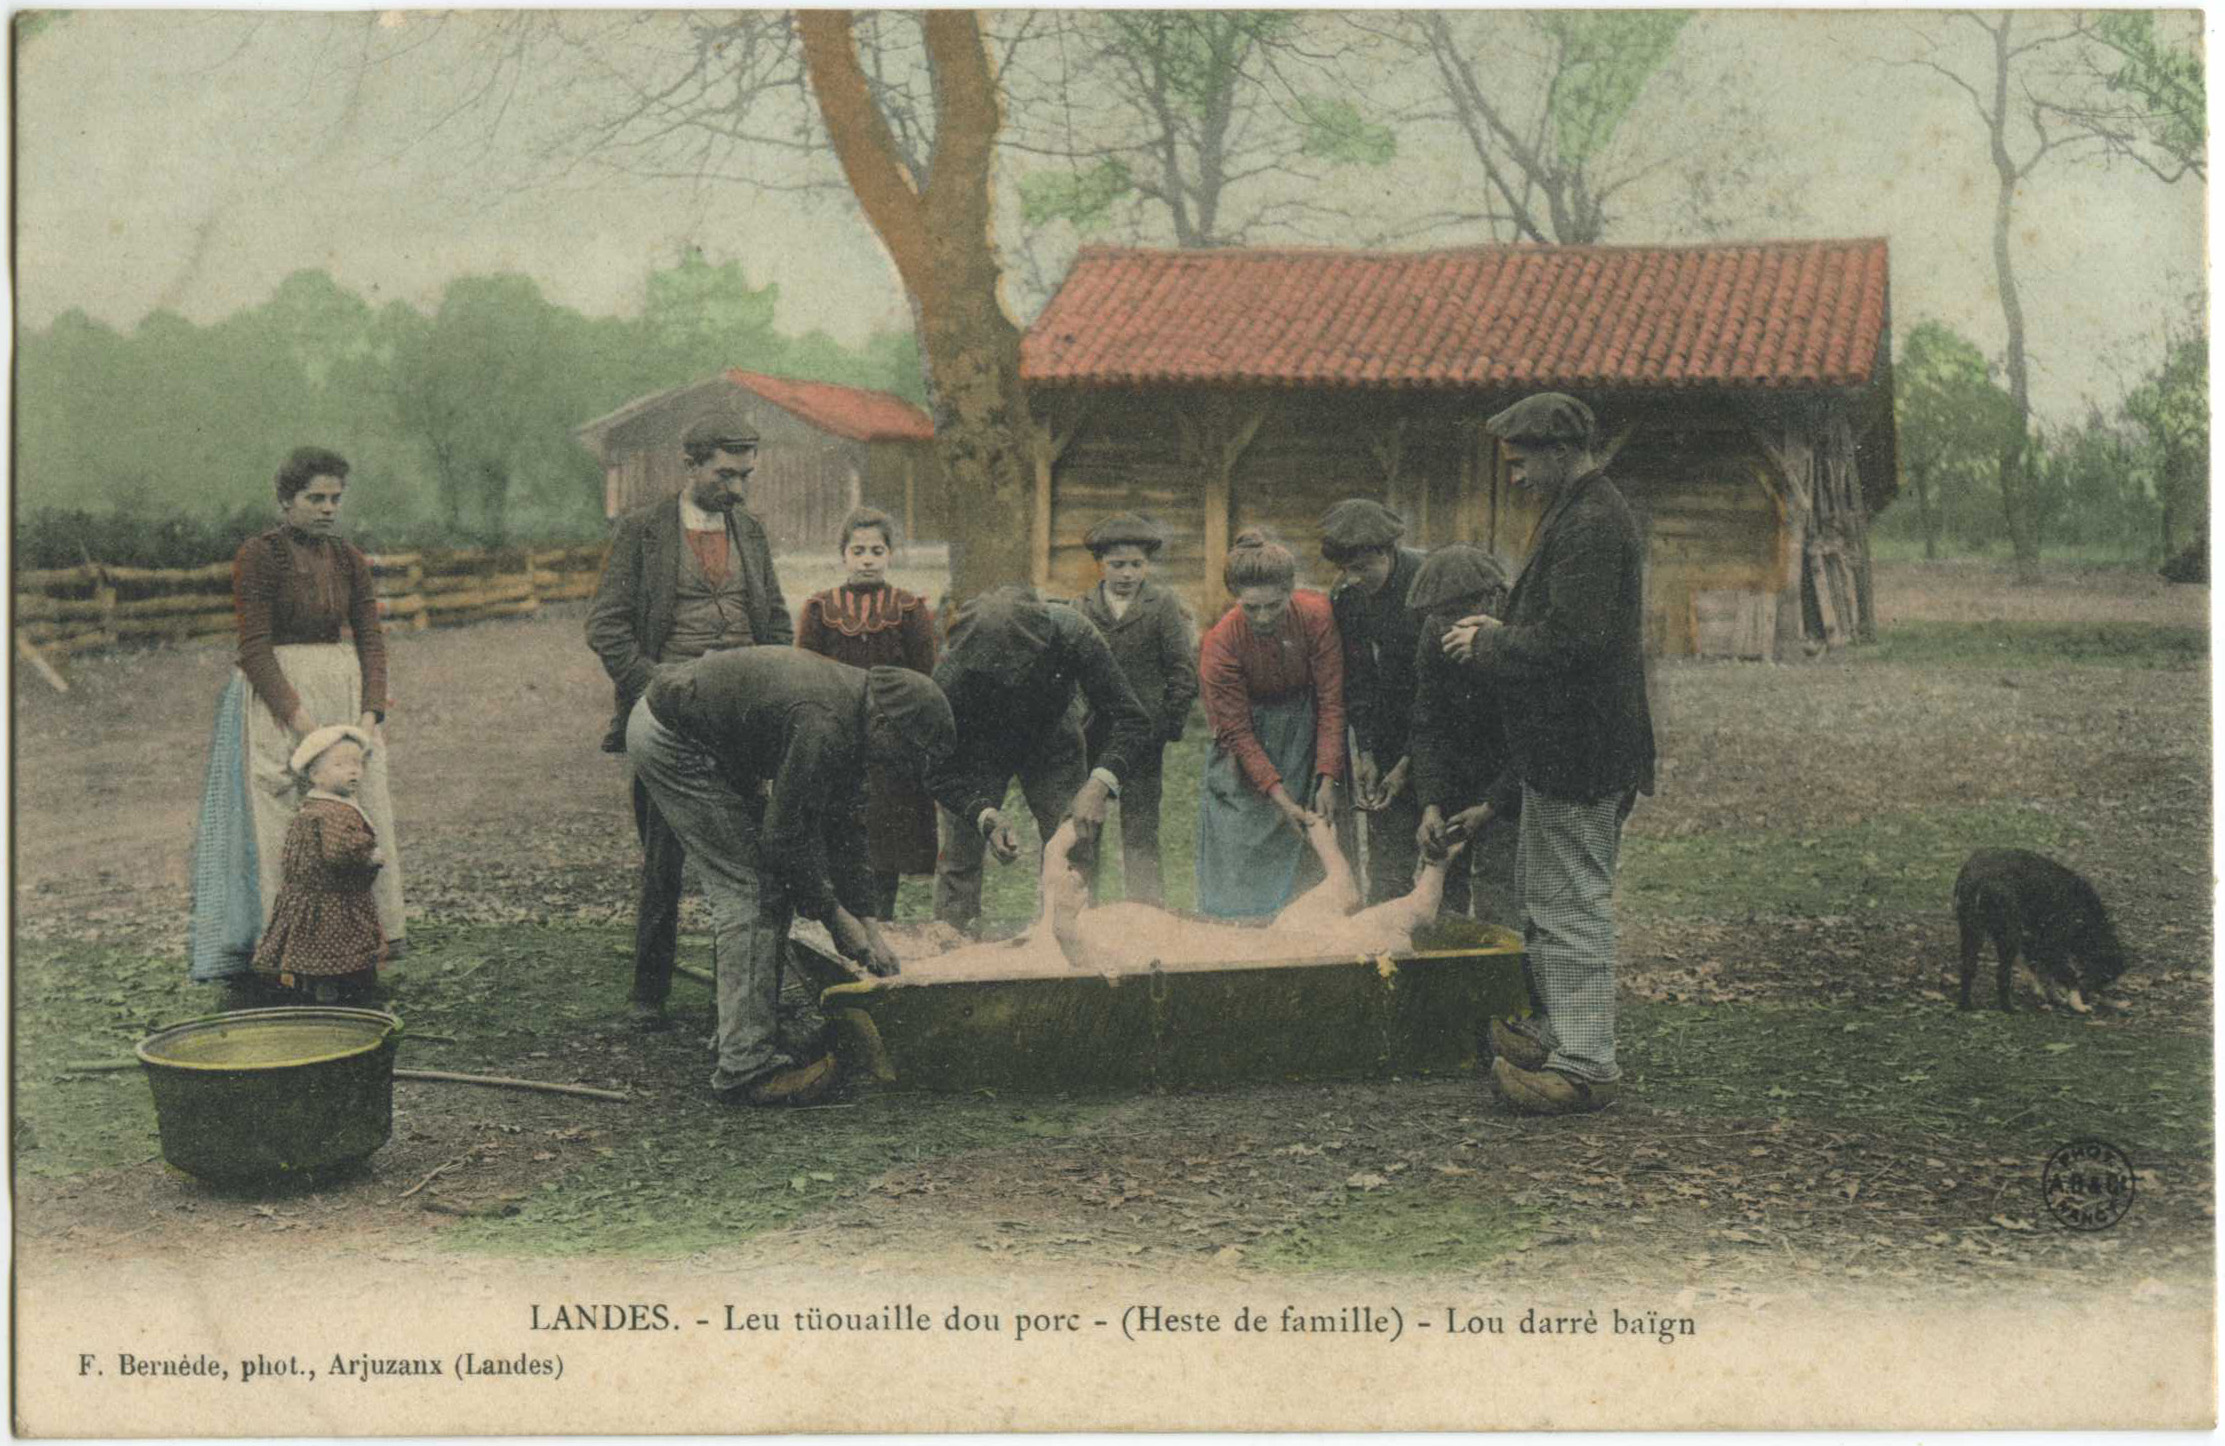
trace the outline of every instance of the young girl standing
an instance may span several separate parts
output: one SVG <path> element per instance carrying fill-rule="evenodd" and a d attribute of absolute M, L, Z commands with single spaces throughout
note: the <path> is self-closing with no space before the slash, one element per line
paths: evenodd
<path fill-rule="evenodd" d="M 270 923 L 253 955 L 252 968 L 259 977 L 327 1004 L 371 983 L 387 951 L 372 888 L 385 863 L 371 820 L 357 801 L 371 747 L 371 737 L 357 726 L 333 725 L 312 731 L 295 751 L 289 767 L 307 793 L 286 835 L 278 889 Z"/>
<path fill-rule="evenodd" d="M 860 508 L 843 522 L 838 549 L 847 575 L 844 583 L 808 598 L 800 613 L 796 645 L 854 667 L 897 666 L 931 676 L 937 656 L 932 613 L 922 598 L 891 586 L 886 576 L 896 545 L 893 519 L 878 509 Z M 870 865 L 874 873 L 877 917 L 891 920 L 901 874 L 932 874 L 938 853 L 933 802 L 920 782 L 875 768 L 869 772 L 865 829 Z"/>

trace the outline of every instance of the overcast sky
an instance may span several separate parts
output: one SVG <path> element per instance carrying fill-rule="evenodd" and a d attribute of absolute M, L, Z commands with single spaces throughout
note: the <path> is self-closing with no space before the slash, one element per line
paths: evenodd
<path fill-rule="evenodd" d="M 394 17 L 382 39 L 391 57 L 354 90 L 342 37 L 351 17 L 78 11 L 33 33 L 17 55 L 18 323 L 38 328 L 73 306 L 124 329 L 162 305 L 204 322 L 263 299 L 288 272 L 316 266 L 373 300 L 400 299 L 430 310 L 450 277 L 498 269 L 526 272 L 554 299 L 593 314 L 637 311 L 645 274 L 695 245 L 781 287 L 780 324 L 794 332 L 823 328 L 845 343 L 909 320 L 892 272 L 869 229 L 839 193 L 820 200 L 582 172 L 551 180 L 535 158 L 535 139 L 562 129 L 576 102 L 532 84 L 515 93 L 494 142 L 476 120 L 426 137 L 427 119 L 453 103 L 479 16 L 434 27 L 422 16 Z M 1692 83 L 1646 100 L 1645 125 L 1705 129 L 1714 75 L 1743 74 L 1742 89 L 1773 130 L 1785 171 L 1799 178 L 1799 234 L 1890 237 L 1896 330 L 1936 316 L 1997 352 L 2003 333 L 1989 263 L 1993 174 L 1964 99 L 1919 72 L 1867 63 L 1901 44 L 1903 18 L 1892 14 L 1743 12 L 1707 13 L 1684 34 Z M 2089 396 L 2114 401 L 2127 377 L 2160 352 L 2160 332 L 2203 276 L 2205 196 L 2196 184 L 2166 187 L 2140 173 L 2069 167 L 2040 174 L 2023 203 L 2017 257 L 2026 285 L 2038 407 L 2068 420 Z M 1387 209 L 1413 194 L 1474 184 L 1456 148 L 1405 131 L 1398 162 L 1351 182 Z M 1625 218 L 1610 240 L 1664 240 L 1640 213 Z M 786 175 L 789 162 L 767 157 L 766 175 Z M 1760 240 L 1789 229 L 1762 222 Z"/>

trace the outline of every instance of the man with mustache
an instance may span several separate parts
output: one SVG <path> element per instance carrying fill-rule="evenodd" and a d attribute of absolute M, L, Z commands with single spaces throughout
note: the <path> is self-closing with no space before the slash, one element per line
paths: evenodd
<path fill-rule="evenodd" d="M 587 639 L 613 683 L 616 707 L 602 750 L 624 754 L 629 714 L 653 677 L 675 666 L 718 651 L 757 645 L 789 646 L 795 637 L 764 528 L 743 506 L 762 437 L 746 411 L 731 405 L 695 421 L 680 439 L 687 480 L 679 495 L 648 504 L 620 517 L 586 624 Z M 662 1029 L 674 965 L 685 850 L 638 776 L 632 782 L 633 811 L 644 854 L 637 914 L 632 1018 L 643 1029 Z"/>

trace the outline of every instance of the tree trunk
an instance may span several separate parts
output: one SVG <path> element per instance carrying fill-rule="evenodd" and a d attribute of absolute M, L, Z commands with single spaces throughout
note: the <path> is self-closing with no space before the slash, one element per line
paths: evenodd
<path fill-rule="evenodd" d="M 1034 503 L 1026 449 L 1028 418 L 1020 377 L 1019 330 L 1000 308 L 992 291 L 985 306 L 978 295 L 952 297 L 943 305 L 923 308 L 922 347 L 934 358 L 936 443 L 951 501 L 951 595 L 960 602 L 1000 584 L 1027 581 L 1031 575 L 1029 519 Z"/>
<path fill-rule="evenodd" d="M 1030 527 L 1019 525 L 1031 504 L 1025 443 L 1030 421 L 1019 371 L 1020 331 L 1002 307 L 990 183 L 1000 104 L 975 12 L 929 11 L 921 23 L 934 78 L 935 152 L 931 177 L 912 174 L 860 68 L 849 11 L 804 11 L 796 14 L 806 68 L 832 143 L 860 207 L 876 230 L 917 306 L 923 359 L 950 501 L 953 600 L 962 601 L 992 586 L 1028 578 Z"/>
<path fill-rule="evenodd" d="M 2010 249 L 2014 199 L 2023 172 L 2009 154 L 2006 131 L 2011 63 L 2009 40 L 2014 16 L 2004 15 L 1993 33 L 1995 44 L 1995 98 L 1991 116 L 1990 146 L 1998 180 L 1992 247 L 1999 295 L 2007 331 L 2007 371 L 2014 412 L 2013 433 L 2000 452 L 2000 489 L 2017 582 L 2039 581 L 2039 546 L 2036 499 L 2027 463 L 2029 418 L 2029 379 L 2024 317 Z"/>
<path fill-rule="evenodd" d="M 1925 470 L 1912 468 L 1910 474 L 1915 489 L 1924 544 L 1925 560 L 1936 561 L 1938 553 L 1939 521 L 1932 506 L 1928 481 Z"/>
<path fill-rule="evenodd" d="M 2176 556 L 2175 543 L 2178 485 L 2178 480 L 2172 458 L 2166 453 L 2160 477 L 2160 512 L 2162 563 L 2167 564 Z"/>

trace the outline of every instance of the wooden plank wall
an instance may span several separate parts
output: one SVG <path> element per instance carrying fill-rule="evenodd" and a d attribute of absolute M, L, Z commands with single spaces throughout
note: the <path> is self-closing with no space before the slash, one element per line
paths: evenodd
<path fill-rule="evenodd" d="M 833 549 L 835 529 L 862 493 L 866 445 L 825 434 L 782 411 L 760 402 L 755 408 L 764 437 L 750 486 L 748 508 L 765 525 L 775 551 Z M 676 494 L 686 485 L 687 471 L 677 439 L 694 412 L 675 409 L 634 423 L 612 438 L 606 460 L 606 504 L 613 504 L 612 516 Z"/>
<path fill-rule="evenodd" d="M 938 458 L 931 442 L 880 442 L 867 447 L 862 493 L 865 505 L 881 508 L 898 521 L 910 541 L 948 541 L 950 509 Z"/>
<path fill-rule="evenodd" d="M 1505 481 L 1498 446 L 1475 426 L 1487 406 L 1477 399 L 1409 395 L 1388 399 L 1284 392 L 1264 395 L 1271 410 L 1232 470 L 1229 535 L 1256 524 L 1272 528 L 1299 556 L 1301 585 L 1325 587 L 1333 574 L 1318 552 L 1318 517 L 1335 502 L 1355 494 L 1383 499 L 1408 520 L 1408 540 L 1422 548 L 1460 539 L 1492 547 L 1516 570 L 1527 554 L 1542 509 Z M 1640 419 L 1612 466 L 1648 538 L 1648 643 L 1661 655 L 1770 656 L 1776 642 L 1776 601 L 1785 563 L 1780 514 L 1755 469 L 1765 464 L 1733 413 L 1714 417 L 1689 407 Z M 1054 595 L 1075 595 L 1095 582 L 1095 569 L 1081 539 L 1094 524 L 1119 511 L 1144 510 L 1166 523 L 1171 537 L 1157 576 L 1185 593 L 1201 622 L 1211 623 L 1229 604 L 1217 576 L 1206 576 L 1207 458 L 1190 454 L 1176 410 L 1198 401 L 1183 394 L 1106 391 L 1089 394 L 1085 419 L 1052 470 L 1047 586 Z M 1254 398 L 1225 399 L 1239 415 Z"/>
<path fill-rule="evenodd" d="M 1195 610 L 1204 595 L 1204 484 L 1199 465 L 1183 456 L 1180 434 L 1169 420 L 1140 399 L 1109 395 L 1091 398 L 1086 419 L 1053 470 L 1053 494 L 1047 591 L 1056 596 L 1074 596 L 1094 585 L 1098 573 L 1082 540 L 1095 525 L 1120 512 L 1139 511 L 1156 518 L 1168 532 L 1168 544 L 1157 560 L 1156 580 L 1183 592 Z M 1216 579 L 1211 592 L 1220 596 Z"/>
<path fill-rule="evenodd" d="M 1759 460 L 1741 438 L 1728 432 L 1665 432 L 1640 429 L 1611 467 L 1647 534 L 1648 646 L 1662 656 L 1768 657 L 1774 649 L 1777 592 L 1782 573 L 1778 511 L 1754 470 Z"/>

